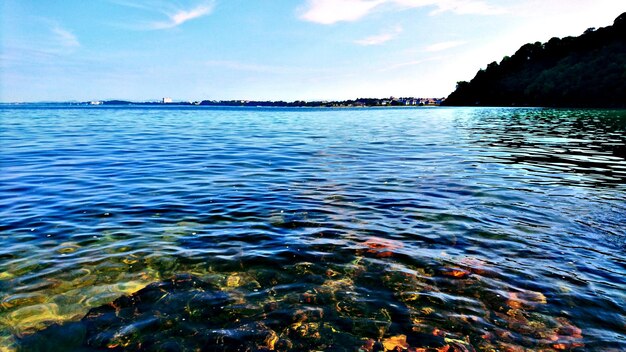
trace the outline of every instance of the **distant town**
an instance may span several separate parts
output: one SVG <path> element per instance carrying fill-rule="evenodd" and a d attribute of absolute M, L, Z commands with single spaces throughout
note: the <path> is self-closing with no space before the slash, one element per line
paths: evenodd
<path fill-rule="evenodd" d="M 238 106 L 261 107 L 375 107 L 398 106 L 437 106 L 441 105 L 445 98 L 421 98 L 409 97 L 369 98 L 358 98 L 353 100 L 335 101 L 307 101 L 299 100 L 290 102 L 282 101 L 266 101 L 244 100 L 214 100 L 192 101 L 175 101 L 171 98 L 165 97 L 158 101 L 138 102 L 119 100 L 110 100 L 83 102 L 77 104 L 82 105 L 185 105 L 208 106 Z"/>

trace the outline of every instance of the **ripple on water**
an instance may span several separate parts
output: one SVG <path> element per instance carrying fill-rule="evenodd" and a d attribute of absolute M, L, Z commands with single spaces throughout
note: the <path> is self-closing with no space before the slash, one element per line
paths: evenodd
<path fill-rule="evenodd" d="M 157 349 L 192 350 L 209 344 L 227 350 L 373 350 L 415 348 L 463 350 L 618 350 L 626 348 L 624 297 L 624 222 L 626 190 L 626 117 L 623 111 L 524 109 L 313 109 L 91 108 L 1 107 L 0 158 L 0 345 L 39 351 L 53 341 L 55 348 Z"/>

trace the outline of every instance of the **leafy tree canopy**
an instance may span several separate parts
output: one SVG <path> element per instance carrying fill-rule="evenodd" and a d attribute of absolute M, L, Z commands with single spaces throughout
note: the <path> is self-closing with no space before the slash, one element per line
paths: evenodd
<path fill-rule="evenodd" d="M 484 69 L 479 70 L 474 78 L 469 82 L 458 82 L 456 89 L 445 101 L 445 105 L 516 106 L 596 107 L 626 107 L 626 12 L 617 17 L 612 26 L 597 29 L 589 28 L 580 37 L 551 38 L 547 43 L 536 42 L 523 45 L 514 55 L 504 57 L 500 63 L 492 62 Z"/>

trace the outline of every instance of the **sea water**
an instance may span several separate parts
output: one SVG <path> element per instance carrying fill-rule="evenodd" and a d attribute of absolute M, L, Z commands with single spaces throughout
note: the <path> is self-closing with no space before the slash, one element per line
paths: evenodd
<path fill-rule="evenodd" d="M 354 109 L 175 107 L 84 107 L 49 105 L 2 105 L 0 115 L 0 350 L 222 350 L 323 350 L 368 351 L 413 348 L 461 350 L 571 349 L 603 351 L 625 349 L 626 225 L 626 111 L 519 108 L 364 108 Z"/>

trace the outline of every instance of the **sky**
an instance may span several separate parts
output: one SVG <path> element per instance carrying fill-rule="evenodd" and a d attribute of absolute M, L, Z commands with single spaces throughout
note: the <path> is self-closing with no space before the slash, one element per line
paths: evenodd
<path fill-rule="evenodd" d="M 626 11 L 626 1 L 622 0 L 179 0 L 173 1 L 149 0 L 1 0 L 0 8 L 0 102 L 79 101 L 120 99 L 138 101 L 150 101 L 168 97 L 178 101 L 245 99 L 250 100 L 339 100 L 363 97 L 444 97 L 454 90 L 457 81 L 470 80 L 478 70 L 513 53 L 524 43 L 548 40 L 553 37 L 578 36 L 588 28 L 610 26 L 616 17 Z"/>

